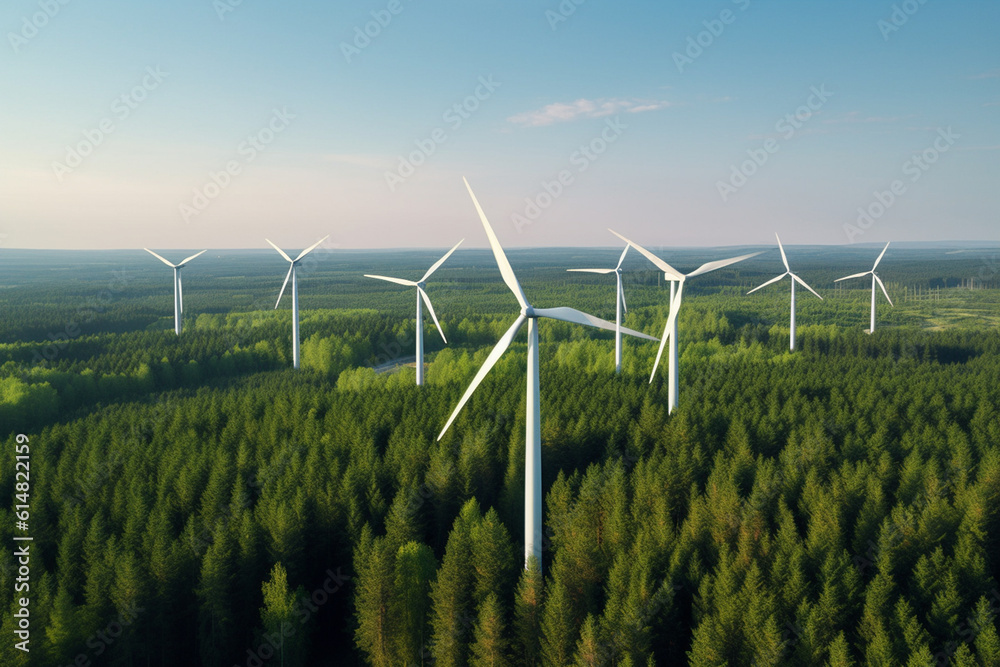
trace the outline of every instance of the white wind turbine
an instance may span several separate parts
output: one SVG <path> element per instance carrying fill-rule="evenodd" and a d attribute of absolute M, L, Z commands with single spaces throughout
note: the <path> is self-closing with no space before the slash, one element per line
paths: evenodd
<path fill-rule="evenodd" d="M 378 275 L 365 274 L 366 277 L 417 288 L 416 309 L 416 385 L 422 386 L 424 372 L 423 361 L 424 341 L 422 305 L 425 303 L 440 334 L 446 344 L 447 340 L 441 328 L 430 300 L 424 289 L 426 281 L 451 255 L 465 241 L 462 239 L 434 264 L 428 270 L 419 281 L 413 281 Z"/>
<path fill-rule="evenodd" d="M 312 246 L 304 250 L 293 260 L 280 248 L 268 239 L 265 239 L 280 255 L 290 263 L 290 268 L 282 287 L 274 309 L 277 309 L 290 277 L 292 282 L 293 336 L 293 368 L 298 369 L 300 365 L 299 307 L 297 277 L 296 267 L 303 258 L 327 239 L 329 234 Z"/>
<path fill-rule="evenodd" d="M 623 311 L 627 312 L 622 282 L 622 271 L 621 267 L 629 248 L 627 244 L 621 256 L 617 265 L 614 269 L 567 269 L 571 272 L 581 272 L 605 275 L 613 273 L 616 274 L 617 283 L 616 304 L 616 326 L 615 353 L 616 373 L 621 373 L 622 355 L 622 349 L 621 324 Z"/>
<path fill-rule="evenodd" d="M 663 272 L 665 277 L 671 284 L 671 297 L 669 314 L 649 382 L 652 383 L 666 343 L 670 340 L 670 346 L 668 376 L 668 414 L 678 406 L 679 383 L 678 360 L 678 335 L 677 318 L 682 301 L 683 289 L 687 279 L 717 270 L 759 255 L 760 252 L 743 255 L 732 258 L 705 263 L 697 269 L 687 274 L 682 274 L 658 257 L 641 246 L 612 230 L 609 230 L 641 253 Z"/>
<path fill-rule="evenodd" d="M 182 330 L 183 300 L 181 270 L 191 261 L 207 251 L 203 250 L 185 259 L 181 262 L 175 265 L 168 261 L 158 254 L 147 248 L 143 248 L 149 253 L 174 270 L 174 294 L 175 316 L 175 333 L 179 336 Z"/>
<path fill-rule="evenodd" d="M 790 334 L 790 351 L 796 350 L 796 281 L 822 300 L 822 297 L 799 277 L 790 270 L 787 258 L 779 237 L 776 232 L 776 237 L 778 241 L 779 248 L 786 272 L 774 278 L 751 290 L 747 294 L 751 294 L 769 285 L 777 282 L 788 276 L 791 278 L 791 299 Z"/>
<path fill-rule="evenodd" d="M 467 389 L 438 437 L 439 442 L 484 378 L 510 346 L 516 334 L 527 321 L 528 327 L 525 465 L 525 539 L 524 554 L 526 567 L 530 557 L 534 555 L 541 563 L 541 475 L 538 320 L 543 317 L 616 331 L 616 325 L 575 309 L 566 307 L 536 309 L 530 305 L 497 238 L 469 184 L 465 181 L 488 238 L 503 279 L 516 298 L 521 308 L 520 315 L 495 346 Z M 622 328 L 627 334 L 655 341 L 653 337 L 628 329 Z"/>
<path fill-rule="evenodd" d="M 872 269 L 868 271 L 848 276 L 835 280 L 837 282 L 855 278 L 864 277 L 870 274 L 872 278 L 871 310 L 870 315 L 870 328 L 868 333 L 874 333 L 876 326 L 876 282 L 882 290 L 889 302 L 890 306 L 894 306 L 888 294 L 884 285 L 881 280 L 875 272 L 876 269 L 886 252 L 891 242 L 887 242 L 886 246 L 875 262 Z"/>

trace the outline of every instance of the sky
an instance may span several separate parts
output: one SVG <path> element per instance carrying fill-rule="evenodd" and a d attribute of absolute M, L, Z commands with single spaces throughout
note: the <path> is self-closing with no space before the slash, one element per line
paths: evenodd
<path fill-rule="evenodd" d="M 292 251 L 331 234 L 328 248 L 449 247 L 460 238 L 479 248 L 487 242 L 462 179 L 467 177 L 505 247 L 617 246 L 608 226 L 649 245 L 710 246 L 771 243 L 776 231 L 788 245 L 998 239 L 1000 202 L 1000 4 L 992 0 L 844 0 L 823 2 L 739 0 L 648 2 L 596 0 L 364 0 L 353 2 L 234 0 L 4 0 L 0 13 L 0 246 L 11 248 L 260 248 L 266 237 Z"/>

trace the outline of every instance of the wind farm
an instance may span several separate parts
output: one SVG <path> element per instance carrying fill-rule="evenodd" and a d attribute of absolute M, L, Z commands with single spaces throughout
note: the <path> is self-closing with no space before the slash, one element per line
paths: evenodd
<path fill-rule="evenodd" d="M 970 0 L 812 3 L 618 3 L 553 0 L 537 3 L 302 2 L 96 3 L 14 0 L 0 6 L 10 58 L 3 68 L 0 237 L 0 667 L 861 667 L 1000 667 L 1000 194 L 999 3 Z"/>

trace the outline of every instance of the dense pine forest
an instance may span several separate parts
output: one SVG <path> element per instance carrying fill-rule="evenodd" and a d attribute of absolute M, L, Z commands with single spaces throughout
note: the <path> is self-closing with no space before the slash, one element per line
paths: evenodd
<path fill-rule="evenodd" d="M 680 317 L 680 408 L 668 416 L 665 368 L 648 382 L 658 344 L 627 338 L 622 375 L 614 375 L 613 335 L 553 321 L 540 324 L 544 539 L 543 562 L 522 563 L 526 346 L 521 335 L 439 443 L 437 436 L 476 371 L 518 312 L 487 250 L 459 251 L 427 286 L 449 344 L 426 321 L 427 385 L 414 387 L 412 292 L 361 278 L 363 272 L 419 276 L 437 251 L 384 255 L 330 250 L 306 266 L 301 281 L 303 369 L 292 371 L 289 305 L 273 310 L 284 269 L 279 257 L 214 252 L 185 270 L 185 331 L 174 336 L 170 274 L 155 260 L 132 253 L 57 254 L 56 265 L 40 266 L 41 253 L 5 251 L 0 276 L 0 430 L 6 444 L 0 463 L 0 605 L 0 665 L 244 666 L 261 665 L 694 665 L 700 667 L 786 665 L 1000 665 L 1000 269 L 995 251 L 891 250 L 880 270 L 896 306 L 879 301 L 879 331 L 866 335 L 870 289 L 863 283 L 833 286 L 833 278 L 870 266 L 870 249 L 797 249 L 798 272 L 826 298 L 799 296 L 799 351 L 788 352 L 788 285 L 745 296 L 781 266 L 777 251 L 689 283 Z M 613 265 L 620 250 L 525 250 L 509 254 L 535 306 L 568 305 L 614 320 L 614 281 L 565 272 L 567 268 Z M 30 442 L 31 652 L 14 649 L 16 597 L 14 449 L 18 433 Z M 668 286 L 637 256 L 626 261 L 627 326 L 659 337 L 667 314 Z M 663 254 L 679 267 L 693 267 L 719 253 L 692 250 Z"/>

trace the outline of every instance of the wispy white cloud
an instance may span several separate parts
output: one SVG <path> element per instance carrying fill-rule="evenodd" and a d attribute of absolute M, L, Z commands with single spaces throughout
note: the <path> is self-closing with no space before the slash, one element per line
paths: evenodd
<path fill-rule="evenodd" d="M 973 146 L 961 147 L 955 149 L 961 151 L 995 151 L 1000 150 L 1000 145 L 982 145 L 980 146 Z"/>
<path fill-rule="evenodd" d="M 570 103 L 553 103 L 536 110 L 520 113 L 509 117 L 508 122 L 525 127 L 537 127 L 551 125 L 556 123 L 572 121 L 581 118 L 599 118 L 621 113 L 638 113 L 659 110 L 673 105 L 668 101 L 610 98 L 593 100 L 582 98 Z"/>
<path fill-rule="evenodd" d="M 966 78 L 976 80 L 989 79 L 996 78 L 1000 78 L 1000 69 L 993 70 L 974 75 L 971 75 Z"/>
<path fill-rule="evenodd" d="M 891 117 L 879 116 L 866 116 L 858 111 L 851 111 L 844 115 L 839 117 L 825 119 L 823 122 L 827 124 L 863 124 L 886 123 L 895 123 L 903 119 L 903 117 L 895 116 Z"/>
<path fill-rule="evenodd" d="M 328 162 L 358 166 L 373 167 L 383 167 L 387 156 L 370 155 L 362 154 L 323 154 L 320 159 L 324 162 Z"/>

